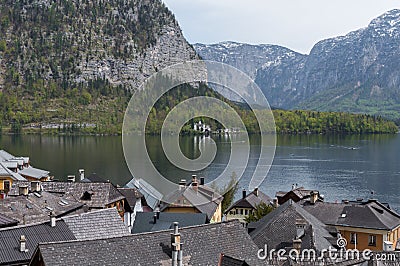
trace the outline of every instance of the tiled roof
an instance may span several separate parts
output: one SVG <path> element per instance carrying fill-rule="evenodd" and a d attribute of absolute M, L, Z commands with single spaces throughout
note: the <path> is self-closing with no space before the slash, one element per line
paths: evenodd
<path fill-rule="evenodd" d="M 198 186 L 197 191 L 190 186 L 175 191 L 163 198 L 161 206 L 161 210 L 164 210 L 169 207 L 195 207 L 199 212 L 207 214 L 207 218 L 209 219 L 213 216 L 219 205 L 223 201 L 223 196 L 222 196 L 211 189 L 204 186 Z"/>
<path fill-rule="evenodd" d="M 50 173 L 49 171 L 38 169 L 31 166 L 27 167 L 22 169 L 17 172 L 23 176 L 28 177 L 26 176 L 31 177 L 37 179 L 42 179 L 40 178 L 48 177 Z"/>
<path fill-rule="evenodd" d="M 139 199 L 143 197 L 143 196 L 139 191 L 138 189 L 134 188 L 118 188 L 118 190 L 126 199 L 128 203 L 131 207 L 134 207 L 136 204 L 137 199 Z"/>
<path fill-rule="evenodd" d="M 249 264 L 247 264 L 245 260 L 236 259 L 236 258 L 222 254 L 221 253 L 220 262 L 218 265 L 219 266 L 249 266 Z"/>
<path fill-rule="evenodd" d="M 53 242 L 73 240 L 103 239 L 131 235 L 127 228 L 123 223 L 115 208 L 110 208 L 73 216 L 57 219 L 55 227 L 51 227 L 49 222 L 45 222 L 33 224 L 0 229 L 0 265 L 9 265 L 13 263 L 20 262 L 28 263 L 38 244 L 46 242 Z M 20 244 L 19 240 L 21 235 L 25 235 L 26 239 L 26 246 L 29 252 L 20 252 L 19 249 Z"/>
<path fill-rule="evenodd" d="M 364 228 L 386 230 L 392 230 L 400 225 L 400 215 L 389 209 L 384 205 L 375 200 L 371 200 L 367 202 L 357 203 L 338 203 L 316 202 L 314 205 L 304 201 L 303 208 L 326 224 L 330 225 L 355 227 Z"/>
<path fill-rule="evenodd" d="M 143 179 L 139 179 L 133 178 L 126 185 L 126 187 L 131 188 L 135 188 L 139 190 L 142 195 L 143 193 L 143 195 L 148 206 L 153 210 L 156 208 L 159 203 L 158 199 L 162 199 L 162 194 L 159 192 L 152 186 Z M 154 195 L 155 197 L 152 196 Z"/>
<path fill-rule="evenodd" d="M 267 204 L 268 205 L 270 204 L 272 200 L 269 196 L 258 190 L 259 191 L 254 191 L 250 193 L 244 198 L 239 199 L 239 200 L 234 203 L 227 209 L 226 213 L 230 211 L 231 209 L 236 208 L 256 208 L 256 206 L 263 202 Z"/>
<path fill-rule="evenodd" d="M 130 233 L 128 229 L 123 222 L 116 209 L 117 208 L 109 208 L 107 209 L 98 210 L 85 213 L 81 214 L 62 218 L 68 226 L 78 240 L 84 240 L 98 238 L 103 238 L 116 237 L 130 235 Z"/>
<path fill-rule="evenodd" d="M 63 265 L 83 265 L 87 264 L 94 265 L 171 265 L 171 230 L 139 234 L 124 237 L 85 241 L 71 241 L 63 243 L 54 243 L 40 244 L 35 257 L 40 253 L 45 265 Z M 252 241 L 241 224 L 237 221 L 211 224 L 206 225 L 182 228 L 179 231 L 181 235 L 184 265 L 218 265 L 221 253 L 234 257 L 240 260 L 244 260 L 251 265 L 259 265 L 261 264 L 257 257 L 258 248 Z"/>
<path fill-rule="evenodd" d="M 324 224 L 312 215 L 306 211 L 299 205 L 290 200 L 267 215 L 257 222 L 249 224 L 249 228 L 256 228 L 250 234 L 255 243 L 261 248 L 266 244 L 270 247 L 279 249 L 281 248 L 292 247 L 292 242 L 296 237 L 296 220 L 304 220 L 306 224 L 304 236 L 301 238 L 302 242 L 302 248 L 314 248 L 318 250 L 327 249 L 335 242 L 332 235 L 327 231 Z"/>
<path fill-rule="evenodd" d="M 21 181 L 25 181 L 26 179 L 22 176 L 21 175 L 10 170 L 5 164 L 6 163 L 0 162 L 0 176 L 3 176 L 10 177 L 14 180 Z"/>
<path fill-rule="evenodd" d="M 96 173 L 93 173 L 83 179 L 81 182 L 85 182 L 100 183 L 105 183 L 110 181 L 108 180 L 107 180 L 100 176 Z"/>
<path fill-rule="evenodd" d="M 64 193 L 73 196 L 77 200 L 88 205 L 91 208 L 102 208 L 117 201 L 125 199 L 125 197 L 110 183 L 93 183 L 71 182 L 42 182 L 43 190 L 45 191 L 57 193 Z M 90 200 L 81 199 L 85 192 L 91 194 Z"/>
<path fill-rule="evenodd" d="M 0 228 L 12 226 L 14 226 L 18 224 L 18 221 L 1 213 L 0 214 Z"/>
<path fill-rule="evenodd" d="M 75 237 L 68 227 L 65 222 L 58 220 L 55 227 L 51 227 L 49 222 L 27 226 L 19 226 L 11 228 L 5 228 L 0 230 L 0 265 L 9 265 L 18 262 L 29 262 L 30 259 L 35 250 L 38 243 L 45 242 L 64 241 L 77 239 Z M 20 252 L 19 248 L 20 244 L 19 240 L 21 235 L 25 235 L 27 252 Z"/>
<path fill-rule="evenodd" d="M 164 230 L 173 229 L 173 222 L 179 222 L 179 225 L 183 227 L 205 224 L 207 219 L 206 214 L 200 213 L 173 213 L 163 212 L 159 213 L 159 218 L 154 225 L 154 212 L 137 212 L 135 218 L 134 225 L 133 223 L 132 233 L 139 233 Z"/>
<path fill-rule="evenodd" d="M 11 159 L 15 157 L 15 156 L 12 155 L 4 150 L 0 150 L 0 161 L 10 160 Z"/>
<path fill-rule="evenodd" d="M 20 224 L 27 224 L 48 221 L 50 212 L 53 211 L 58 218 L 76 211 L 82 208 L 83 204 L 76 201 L 73 197 L 66 195 L 57 195 L 43 191 L 40 193 L 29 193 L 28 196 L 9 196 L 4 199 L 0 200 L 0 212 L 14 219 L 19 221 Z"/>
<path fill-rule="evenodd" d="M 9 168 L 16 168 L 16 166 L 24 166 L 24 164 L 28 164 L 29 162 L 29 157 L 16 157 L 7 152 L 3 150 L 0 150 L 0 162 L 4 165 L 0 165 L 0 175 L 4 173 L 4 169 L 1 169 L 2 167 Z M 49 176 L 49 172 L 45 170 L 38 169 L 31 166 L 27 166 L 29 167 L 24 167 L 22 170 L 18 169 L 16 173 L 12 171 L 9 171 L 10 174 L 11 172 L 14 179 L 15 180 L 26 180 L 24 177 L 28 176 L 34 178 L 38 179 Z"/>
<path fill-rule="evenodd" d="M 276 192 L 276 196 L 278 197 L 282 197 L 291 192 L 293 193 L 301 199 L 305 197 L 311 196 L 310 195 L 310 194 L 313 190 L 306 189 L 303 187 L 298 187 L 294 189 L 293 189 L 290 191 L 280 191 Z"/>

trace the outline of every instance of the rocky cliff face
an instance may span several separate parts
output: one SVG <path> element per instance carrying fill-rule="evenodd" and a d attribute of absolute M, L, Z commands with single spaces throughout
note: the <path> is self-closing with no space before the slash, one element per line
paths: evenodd
<path fill-rule="evenodd" d="M 278 60 L 285 60 L 292 57 L 297 56 L 301 57 L 301 55 L 286 48 L 275 45 L 255 45 L 233 42 L 220 42 L 222 43 L 207 45 L 198 43 L 193 45 L 200 56 L 204 59 L 220 62 L 233 66 L 247 74 L 253 79 L 256 77 L 257 69 L 261 68 L 264 64 L 276 64 Z"/>
<path fill-rule="evenodd" d="M 99 80 L 128 89 L 136 89 L 144 79 L 159 69 L 175 63 L 196 58 L 196 53 L 183 37 L 181 30 L 172 13 L 158 0 L 37 0 L 22 0 L 14 1 L 6 0 L 0 2 L 0 61 L 0 86 L 4 89 L 19 87 L 27 91 L 31 90 L 32 86 L 38 82 L 45 87 L 53 87 L 63 90 L 83 84 L 87 84 L 91 80 Z"/>
<path fill-rule="evenodd" d="M 278 55 L 266 50 L 261 57 L 269 59 L 263 62 L 254 60 L 252 51 L 236 53 L 236 49 L 221 49 L 216 46 L 208 46 L 215 49 L 204 52 L 205 48 L 199 45 L 194 46 L 204 58 L 225 62 L 234 66 L 239 66 L 238 62 L 242 62 L 247 65 L 240 68 L 255 74 L 255 80 L 267 97 L 272 106 L 291 109 L 300 108 L 319 110 L 360 112 L 372 114 L 377 114 L 392 118 L 400 118 L 400 10 L 392 10 L 375 19 L 365 28 L 355 31 L 343 36 L 320 41 L 314 46 L 309 55 L 302 55 L 281 47 L 275 49 L 283 52 Z M 263 46 L 254 49 L 261 52 Z"/>

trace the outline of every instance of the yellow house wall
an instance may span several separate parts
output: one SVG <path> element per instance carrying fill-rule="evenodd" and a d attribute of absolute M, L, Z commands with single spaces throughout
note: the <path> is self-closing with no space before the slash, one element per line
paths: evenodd
<path fill-rule="evenodd" d="M 4 190 L 4 181 L 8 181 L 10 182 L 10 186 L 12 185 L 13 179 L 10 178 L 12 177 L 0 177 L 0 190 Z"/>
<path fill-rule="evenodd" d="M 357 248 L 358 250 L 362 250 L 369 249 L 375 251 L 382 251 L 383 249 L 383 241 L 385 240 L 385 236 L 388 235 L 388 231 L 381 230 L 367 229 L 360 228 L 344 227 L 340 227 L 340 226 L 336 228 L 340 231 L 340 232 L 343 238 L 347 239 L 347 244 L 346 248 L 349 249 L 353 249 Z M 369 246 L 369 235 L 375 235 L 376 237 L 376 246 Z M 350 237 L 351 233 L 356 233 L 357 235 L 357 241 L 356 246 L 350 242 Z"/>
<path fill-rule="evenodd" d="M 199 213 L 199 212 L 196 208 L 192 207 L 169 207 L 165 209 L 164 212 L 168 212 L 181 213 Z"/>

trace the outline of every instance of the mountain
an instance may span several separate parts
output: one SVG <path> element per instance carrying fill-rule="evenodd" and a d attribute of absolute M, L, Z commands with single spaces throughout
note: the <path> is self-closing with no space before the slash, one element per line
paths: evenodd
<path fill-rule="evenodd" d="M 207 49 L 197 44 L 195 48 L 203 58 L 227 63 L 236 66 L 239 61 L 248 64 L 240 68 L 251 74 L 255 72 L 255 81 L 263 91 L 272 106 L 289 109 L 309 109 L 323 111 L 341 111 L 367 113 L 396 119 L 400 119 L 400 10 L 395 9 L 387 12 L 372 21 L 367 27 L 351 32 L 347 35 L 320 41 L 312 49 L 309 55 L 299 54 L 282 47 L 275 47 L 274 53 L 263 49 L 269 45 L 261 45 L 238 53 L 237 47 L 247 47 L 243 44 L 236 44 L 231 48 L 223 44 L 217 45 L 206 45 Z M 268 58 L 265 62 L 261 60 L 257 61 L 252 58 Z M 276 55 L 276 51 L 282 51 L 283 55 Z M 257 51 L 254 55 L 249 53 L 253 51 Z M 259 52 L 265 50 L 265 54 Z"/>
<path fill-rule="evenodd" d="M 50 121 L 69 121 L 92 122 L 104 114 L 113 114 L 115 108 L 119 108 L 118 112 L 123 112 L 124 99 L 120 100 L 139 87 L 143 80 L 158 70 L 172 64 L 198 58 L 192 46 L 186 41 L 178 24 L 173 15 L 160 0 L 6 0 L 2 0 L 0 6 L 0 114 L 5 122 L 16 121 L 23 123 Z"/>
<path fill-rule="evenodd" d="M 242 71 L 248 75 L 253 79 L 256 77 L 257 69 L 261 68 L 265 63 L 272 62 L 279 58 L 289 58 L 302 55 L 283 47 L 275 45 L 266 45 L 268 44 L 255 45 L 233 42 L 227 41 L 229 42 L 223 42 L 216 44 L 208 44 L 195 43 L 193 46 L 200 56 L 204 59 L 220 62 L 230 65 Z"/>

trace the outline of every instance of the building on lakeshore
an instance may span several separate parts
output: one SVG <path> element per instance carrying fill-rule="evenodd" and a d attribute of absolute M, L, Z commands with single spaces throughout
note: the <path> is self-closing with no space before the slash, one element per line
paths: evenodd
<path fill-rule="evenodd" d="M 295 202 L 299 202 L 300 200 L 307 199 L 311 197 L 316 201 L 322 201 L 324 200 L 324 196 L 319 193 L 319 191 L 306 189 L 303 187 L 298 187 L 297 184 L 293 184 L 291 190 L 289 191 L 278 191 L 275 196 L 278 200 L 278 204 L 282 204 L 289 200 L 291 200 Z"/>
<path fill-rule="evenodd" d="M 257 222 L 253 222 L 248 225 L 249 234 L 258 247 L 262 248 L 265 244 L 272 249 L 284 249 L 291 248 L 303 250 L 304 249 L 313 249 L 321 251 L 321 250 L 336 246 L 337 236 L 337 231 L 333 228 L 329 228 L 323 223 L 296 203 L 290 200 L 265 216 Z"/>
<path fill-rule="evenodd" d="M 272 199 L 257 188 L 255 188 L 252 192 L 247 194 L 246 190 L 242 190 L 242 197 L 231 205 L 225 212 L 227 221 L 228 220 L 238 219 L 241 223 L 246 224 L 245 219 L 250 213 L 255 211 L 256 207 L 262 203 L 273 206 Z"/>
<path fill-rule="evenodd" d="M 17 174 L 20 175 L 18 176 L 14 176 L 17 180 L 21 179 L 18 177 L 21 176 L 25 179 L 29 181 L 48 181 L 52 179 L 52 176 L 50 176 L 50 172 L 48 171 L 36 168 L 30 165 L 30 157 L 17 157 L 3 150 L 0 150 L 0 163 L 5 167 Z"/>
<path fill-rule="evenodd" d="M 393 251 L 399 241 L 400 233 L 400 215 L 375 199 L 364 201 L 361 199 L 357 201 L 351 201 L 345 200 L 340 203 L 320 202 L 311 202 L 307 200 L 302 201 L 303 208 L 325 223 L 326 225 L 333 226 L 340 232 L 341 236 L 347 240 L 347 244 L 346 248 L 363 250 L 368 249 L 375 251 Z"/>
<path fill-rule="evenodd" d="M 375 251 L 393 251 L 398 244 L 400 236 L 400 215 L 375 199 L 365 201 L 361 200 L 355 201 L 349 201 L 345 200 L 340 203 L 318 202 L 313 202 L 309 200 L 302 201 L 303 208 L 327 225 L 335 227 L 340 232 L 341 236 L 347 240 L 347 244 L 346 248 L 363 250 L 368 249 Z"/>
<path fill-rule="evenodd" d="M 203 213 L 207 215 L 207 220 L 210 222 L 221 222 L 222 218 L 222 204 L 223 196 L 218 193 L 213 189 L 205 185 L 204 181 L 206 180 L 202 176 L 199 181 L 196 175 L 192 175 L 192 180 L 188 183 L 184 178 L 180 181 L 178 190 L 172 192 L 163 198 L 159 207 L 162 212 L 189 213 Z"/>

